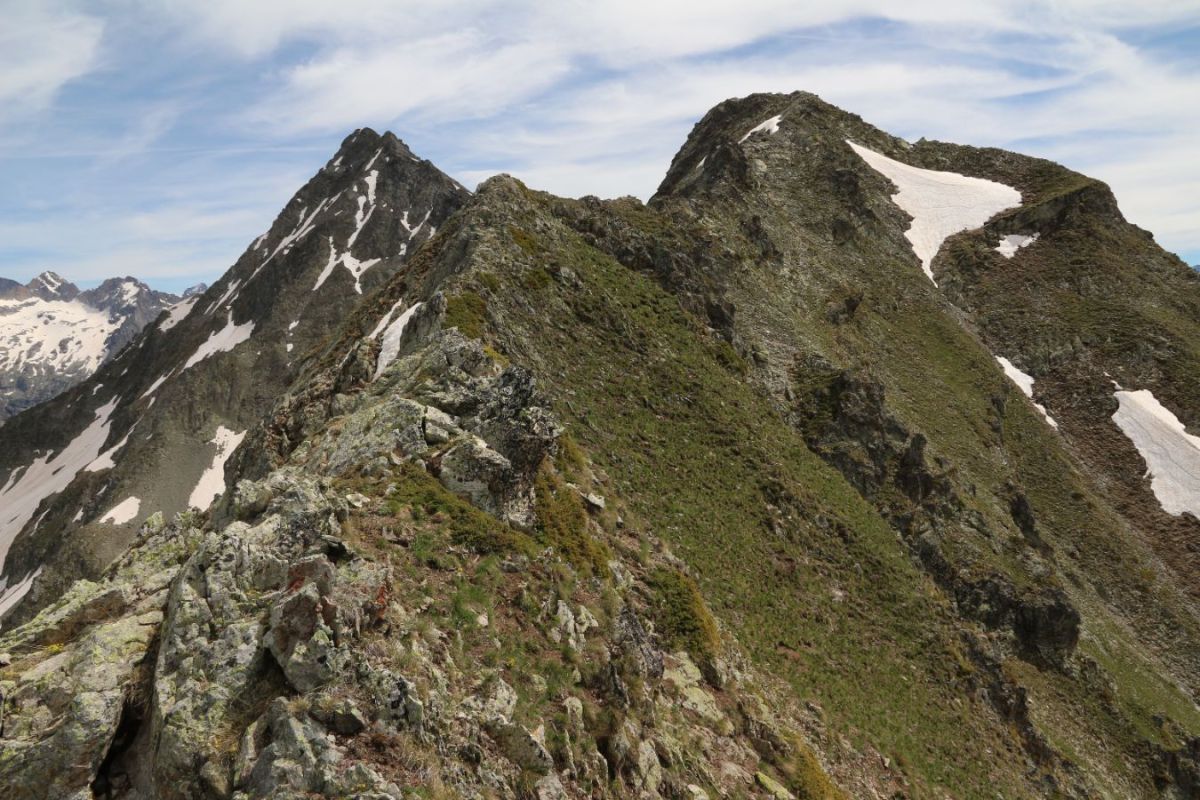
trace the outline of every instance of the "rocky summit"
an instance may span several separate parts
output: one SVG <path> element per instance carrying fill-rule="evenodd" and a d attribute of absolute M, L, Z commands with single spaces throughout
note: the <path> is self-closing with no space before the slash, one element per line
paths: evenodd
<path fill-rule="evenodd" d="M 896 138 L 808 93 L 730 99 L 697 123 L 651 201 L 556 198 L 499 175 L 470 193 L 391 135 L 357 130 L 217 283 L 171 307 L 85 381 L 0 427 L 0 786 L 9 798 L 796 798 L 1187 798 L 1200 796 L 1200 276 L 1124 219 L 1108 186 L 1049 162 L 998 150 Z"/>
<path fill-rule="evenodd" d="M 178 296 L 154 290 L 132 277 L 107 279 L 94 289 L 83 291 L 54 272 L 44 272 L 25 285 L 0 278 L 0 421 L 55 396 L 93 374 L 103 362 L 113 357 L 163 311 L 181 300 Z"/>

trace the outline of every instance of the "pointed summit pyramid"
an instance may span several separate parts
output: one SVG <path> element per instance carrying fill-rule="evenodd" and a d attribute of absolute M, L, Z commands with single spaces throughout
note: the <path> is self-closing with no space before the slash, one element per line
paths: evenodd
<path fill-rule="evenodd" d="M 408 258 L 471 194 L 394 136 L 363 129 L 348 136 L 335 156 L 291 199 L 274 222 L 212 287 L 178 301 L 87 381 L 50 402 L 11 419 L 0 432 L 0 583 L 28 591 L 30 577 L 52 559 L 33 591 L 47 596 L 81 575 L 91 575 L 124 549 L 146 515 L 160 508 L 167 516 L 191 506 L 205 509 L 224 488 L 223 464 L 236 444 L 290 382 L 308 355 L 366 294 L 402 270 Z M 137 292 L 136 282 L 123 281 L 92 291 L 111 299 Z M 71 286 L 49 273 L 36 281 L 46 292 Z M 15 601 L 11 589 L 0 603 Z"/>

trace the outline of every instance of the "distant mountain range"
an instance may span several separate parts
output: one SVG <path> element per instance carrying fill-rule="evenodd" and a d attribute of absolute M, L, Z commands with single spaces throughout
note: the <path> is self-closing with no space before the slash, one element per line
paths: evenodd
<path fill-rule="evenodd" d="M 133 277 L 110 278 L 94 289 L 83 291 L 53 271 L 45 271 L 25 285 L 0 277 L 0 421 L 53 397 L 90 376 L 103 363 L 118 352 L 163 311 L 207 287 L 202 284 L 185 291 L 182 297 L 153 289 Z"/>

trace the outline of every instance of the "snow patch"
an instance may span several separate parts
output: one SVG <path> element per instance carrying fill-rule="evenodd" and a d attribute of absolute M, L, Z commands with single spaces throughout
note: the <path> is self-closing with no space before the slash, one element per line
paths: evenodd
<path fill-rule="evenodd" d="M 304 214 L 307 209 L 307 205 L 302 209 L 299 215 L 300 220 L 292 232 L 283 237 L 277 246 L 255 270 L 247 281 L 247 283 L 253 280 L 262 269 L 281 252 L 286 253 L 295 244 L 307 236 L 315 227 L 315 217 L 331 203 L 331 199 L 325 198 L 306 218 Z"/>
<path fill-rule="evenodd" d="M 418 302 L 404 311 L 395 321 L 390 323 L 383 331 L 381 347 L 373 380 L 377 380 L 385 370 L 398 356 L 401 338 L 407 324 L 415 312 L 421 307 L 422 303 Z M 378 326 L 372 336 L 378 335 L 379 328 Z M 393 312 L 389 311 L 389 316 Z"/>
<path fill-rule="evenodd" d="M 15 479 L 15 469 L 0 493 L 0 569 L 13 541 L 45 499 L 65 489 L 78 473 L 97 458 L 108 436 L 111 414 L 119 401 L 115 397 L 96 411 L 93 422 L 52 459 L 50 453 L 37 458 Z"/>
<path fill-rule="evenodd" d="M 369 171 L 383 151 L 381 146 L 372 157 L 365 167 L 363 171 Z"/>
<path fill-rule="evenodd" d="M 252 320 L 239 325 L 233 322 L 233 311 L 229 310 L 227 323 L 221 330 L 211 333 L 208 339 L 198 347 L 185 363 L 182 369 L 185 370 L 205 359 L 220 352 L 230 351 L 243 342 L 249 339 L 255 329 L 255 324 Z"/>
<path fill-rule="evenodd" d="M 136 282 L 128 281 L 123 281 L 120 285 L 121 300 L 122 304 L 127 306 L 133 304 L 141 291 L 141 287 Z"/>
<path fill-rule="evenodd" d="M 216 445 L 216 452 L 209 467 L 203 472 L 197 484 L 189 496 L 188 505 L 206 511 L 225 489 L 224 468 L 226 461 L 243 440 L 248 431 L 235 432 L 221 425 L 219 425 L 210 443 Z"/>
<path fill-rule="evenodd" d="M 781 115 L 777 115 L 768 119 L 751 129 L 738 140 L 738 145 L 744 142 L 756 133 L 765 132 L 772 135 L 778 131 L 781 119 Z"/>
<path fill-rule="evenodd" d="M 1162 507 L 1169 514 L 1178 516 L 1186 512 L 1200 519 L 1200 437 L 1188 433 L 1180 420 L 1157 400 L 1149 390 L 1126 391 L 1120 390 L 1113 393 L 1120 404 L 1112 419 L 1133 444 L 1147 464 L 1147 474 L 1151 479 L 1152 491 Z"/>
<path fill-rule="evenodd" d="M 200 295 L 195 295 L 170 306 L 167 311 L 167 315 L 163 320 L 159 327 L 160 332 L 166 332 L 175 326 L 189 315 L 196 302 L 200 299 Z"/>
<path fill-rule="evenodd" d="M 411 226 L 408 220 L 409 210 L 404 212 L 401 219 L 401 224 L 405 229 L 410 240 L 417 235 L 428 222 L 432 209 L 429 209 L 421 220 L 415 227 Z M 431 238 L 433 229 L 431 225 L 431 232 L 430 236 Z"/>
<path fill-rule="evenodd" d="M 130 435 L 137 424 L 136 421 L 123 438 L 112 447 L 102 453 L 85 467 L 83 471 L 90 472 L 95 472 L 107 469 L 111 469 L 115 467 L 115 463 L 113 456 L 127 444 Z"/>
<path fill-rule="evenodd" d="M 404 297 L 395 302 L 392 307 L 386 312 L 369 335 L 369 339 L 376 339 L 387 325 L 390 321 L 393 315 L 404 303 Z"/>
<path fill-rule="evenodd" d="M 999 212 L 1020 205 L 1022 197 L 1016 189 L 994 181 L 964 176 L 956 173 L 922 169 L 902 163 L 847 140 L 851 148 L 872 168 L 892 181 L 898 190 L 890 199 L 913 218 L 906 235 L 926 274 L 936 285 L 931 268 L 932 261 L 946 238 L 962 231 L 978 228 Z"/>
<path fill-rule="evenodd" d="M 1034 243 L 1040 235 L 1036 233 L 1031 235 L 1026 235 L 1014 234 L 1002 236 L 995 250 L 1007 259 L 1011 259 L 1016 253 L 1020 249 Z"/>
<path fill-rule="evenodd" d="M 1024 395 L 1032 401 L 1033 395 L 1034 378 L 1017 367 L 1004 357 L 996 356 L 997 360 L 1008 378 L 1018 386 Z M 1033 404 L 1051 427 L 1057 429 L 1058 424 L 1048 413 L 1045 407 L 1035 401 Z"/>
<path fill-rule="evenodd" d="M 168 372 L 155 380 L 143 394 L 139 396 L 139 400 L 151 395 L 169 378 L 172 373 Z"/>
<path fill-rule="evenodd" d="M 376 185 L 379 171 L 371 171 L 365 178 L 367 194 L 358 196 L 355 218 L 355 229 L 347 239 L 345 252 L 339 254 L 334 245 L 332 237 L 328 237 L 330 252 L 329 259 L 314 284 L 313 291 L 317 291 L 331 275 L 338 265 L 344 266 L 355 279 L 355 292 L 362 295 L 361 278 L 363 273 L 382 260 L 378 258 L 363 261 L 353 256 L 352 249 L 357 239 L 377 208 L 375 201 Z"/>
<path fill-rule="evenodd" d="M 207 308 L 205 313 L 210 314 L 215 310 L 225 305 L 226 302 L 237 289 L 241 282 L 241 279 L 234 279 L 227 288 L 221 298 Z"/>
<path fill-rule="evenodd" d="M 37 280 L 49 291 L 55 294 L 59 294 L 59 288 L 62 284 L 62 280 L 59 276 L 52 272 L 47 271 L 37 276 Z"/>
<path fill-rule="evenodd" d="M 99 520 L 100 523 L 110 523 L 116 525 L 121 525 L 129 522 L 136 518 L 140 509 L 140 499 L 135 496 L 131 496 L 112 508 L 103 516 Z"/>
<path fill-rule="evenodd" d="M 42 572 L 43 568 L 40 566 L 27 575 L 19 582 L 11 587 L 0 590 L 0 618 L 20 601 L 30 590 L 34 581 Z"/>

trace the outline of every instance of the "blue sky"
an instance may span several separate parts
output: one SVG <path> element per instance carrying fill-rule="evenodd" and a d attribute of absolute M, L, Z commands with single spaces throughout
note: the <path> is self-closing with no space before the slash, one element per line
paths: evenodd
<path fill-rule="evenodd" d="M 639 0 L 533 2 L 326 0 L 99 0 L 76 2 L 0 1 L 0 276 L 23 280 L 50 268 L 83 285 L 129 273 L 167 290 L 217 278 L 271 221 L 297 188 L 330 157 L 346 134 L 361 125 L 390 130 L 469 187 L 502 170 L 557 194 L 649 197 L 696 119 L 721 99 L 760 91 L 810 90 L 898 135 L 1000 146 L 1051 158 L 1111 183 L 1126 215 L 1192 264 L 1200 263 L 1200 0 L 1006 2 L 850 0 L 836 4 L 773 0 L 731 2 Z"/>

